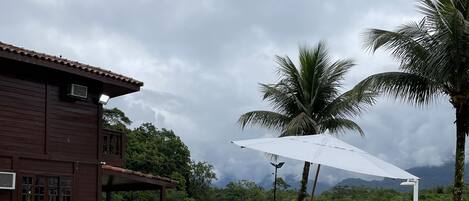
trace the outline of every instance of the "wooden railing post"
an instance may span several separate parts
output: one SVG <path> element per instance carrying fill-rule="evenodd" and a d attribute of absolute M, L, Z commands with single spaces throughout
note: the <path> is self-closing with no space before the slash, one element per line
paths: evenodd
<path fill-rule="evenodd" d="M 109 191 L 106 191 L 106 201 L 112 201 L 112 195 L 111 191 L 107 190 Z"/>
<path fill-rule="evenodd" d="M 166 187 L 164 186 L 163 185 L 160 189 L 160 201 L 165 201 L 166 199 Z"/>

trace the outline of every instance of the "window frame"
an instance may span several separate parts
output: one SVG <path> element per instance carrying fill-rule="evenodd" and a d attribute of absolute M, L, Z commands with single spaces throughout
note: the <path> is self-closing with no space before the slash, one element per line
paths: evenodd
<path fill-rule="evenodd" d="M 56 194 L 57 192 L 56 199 L 52 201 L 73 201 L 74 196 L 73 195 L 74 177 L 69 175 L 50 175 L 36 174 L 38 175 L 32 174 L 25 174 L 18 178 L 20 179 L 19 186 L 19 195 L 18 200 L 23 201 L 38 201 L 35 196 L 43 196 L 43 201 L 49 201 L 52 197 L 50 194 L 49 189 L 56 188 Z M 44 185 L 36 185 L 38 178 L 44 178 Z M 36 187 L 43 187 L 42 194 L 36 194 Z M 57 183 L 53 186 L 49 185 L 51 179 L 57 179 Z M 24 194 L 24 187 L 30 185 L 28 193 Z M 61 180 L 69 180 L 67 185 L 62 186 Z M 24 178 L 31 178 L 31 181 L 27 181 L 31 183 L 24 184 Z M 69 194 L 64 195 L 62 191 L 66 189 Z M 29 199 L 23 200 L 23 196 L 29 197 Z"/>

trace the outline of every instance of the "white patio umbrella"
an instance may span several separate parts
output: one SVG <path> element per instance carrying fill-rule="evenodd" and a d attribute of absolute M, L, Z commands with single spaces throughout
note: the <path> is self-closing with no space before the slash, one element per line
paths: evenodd
<path fill-rule="evenodd" d="M 322 165 L 328 166 L 353 172 L 389 178 L 407 180 L 401 185 L 414 185 L 414 201 L 418 201 L 418 182 L 419 178 L 393 165 L 375 157 L 362 150 L 340 140 L 328 134 L 316 134 L 318 135 L 297 136 L 293 136 L 277 138 L 265 138 L 237 141 L 232 142 L 244 148 L 248 148 L 260 151 L 285 157 Z"/>

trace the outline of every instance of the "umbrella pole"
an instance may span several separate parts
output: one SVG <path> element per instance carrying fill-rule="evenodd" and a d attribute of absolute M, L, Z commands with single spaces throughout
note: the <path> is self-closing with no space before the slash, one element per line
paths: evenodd
<path fill-rule="evenodd" d="M 416 178 L 415 183 L 413 187 L 413 201 L 418 201 L 418 195 L 419 191 L 418 188 L 419 190 L 418 183 L 419 185 L 419 180 L 417 179 Z"/>
<path fill-rule="evenodd" d="M 316 173 L 315 178 L 313 185 L 311 197 L 311 201 L 315 200 L 314 199 L 314 195 L 317 183 L 318 177 L 320 170 L 321 165 L 319 164 L 318 164 Z"/>
<path fill-rule="evenodd" d="M 273 200 L 276 201 L 276 196 L 277 182 L 277 169 L 278 169 L 276 165 L 275 169 L 274 182 L 274 195 Z"/>

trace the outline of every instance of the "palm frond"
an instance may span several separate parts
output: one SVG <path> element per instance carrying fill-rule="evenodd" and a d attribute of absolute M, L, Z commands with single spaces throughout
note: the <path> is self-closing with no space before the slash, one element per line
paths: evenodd
<path fill-rule="evenodd" d="M 409 73 L 401 72 L 388 72 L 386 73 L 381 73 L 370 76 L 359 83 L 355 86 L 355 90 L 369 90 L 382 93 L 393 96 L 396 98 L 400 98 L 406 101 L 414 104 L 419 105 L 427 104 L 431 102 L 439 95 L 443 92 L 442 85 L 427 78 L 417 75 Z"/>
<path fill-rule="evenodd" d="M 307 135 L 316 134 L 319 128 L 319 127 L 318 123 L 307 114 L 304 112 L 302 112 L 288 122 L 289 123 L 285 126 L 281 136 L 300 135 Z"/>
<path fill-rule="evenodd" d="M 243 130 L 247 125 L 258 125 L 267 128 L 281 131 L 288 122 L 288 117 L 282 114 L 270 111 L 251 111 L 241 115 L 238 121 L 238 122 Z"/>
<path fill-rule="evenodd" d="M 282 83 L 278 83 L 276 84 L 260 84 L 260 91 L 264 94 L 263 96 L 263 100 L 265 100 L 269 102 L 272 107 L 274 111 L 282 113 L 289 115 L 290 114 L 294 114 L 298 113 L 298 107 L 296 97 L 294 97 L 294 95 L 288 87 Z"/>
<path fill-rule="evenodd" d="M 323 132 L 328 131 L 333 134 L 336 133 L 344 133 L 344 132 L 349 130 L 351 131 L 355 131 L 362 136 L 364 136 L 364 132 L 358 124 L 357 124 L 353 121 L 349 119 L 341 118 L 331 118 L 321 122 L 321 131 Z"/>
<path fill-rule="evenodd" d="M 347 59 L 343 60 L 338 60 L 332 63 L 326 70 L 323 77 L 321 78 L 320 83 L 313 100 L 316 105 L 313 106 L 316 110 L 317 113 L 321 107 L 322 108 L 328 104 L 339 96 L 339 89 L 342 87 L 343 83 L 342 83 L 345 77 L 346 73 L 348 73 L 351 67 L 355 65 L 351 59 Z M 320 100 L 317 103 L 316 100 Z"/>
<path fill-rule="evenodd" d="M 343 118 L 348 117 L 353 117 L 357 116 L 364 110 L 368 107 L 372 105 L 376 102 L 376 98 L 379 94 L 377 92 L 369 90 L 365 88 L 355 87 L 355 88 L 344 93 L 339 96 L 324 108 L 320 113 L 324 115 L 321 116 L 330 117 L 339 117 Z"/>
<path fill-rule="evenodd" d="M 329 70 L 325 73 L 327 76 L 327 81 L 333 83 L 337 83 L 343 80 L 345 75 L 346 75 L 352 67 L 355 66 L 354 61 L 351 59 L 347 59 L 343 60 L 339 60 L 331 64 L 331 66 L 327 69 Z"/>
<path fill-rule="evenodd" d="M 276 57 L 276 62 L 279 66 L 278 65 L 278 70 L 277 72 L 281 78 L 281 83 L 286 86 L 292 90 L 298 91 L 302 91 L 302 87 L 300 81 L 300 74 L 298 70 L 294 64 L 288 56 L 283 57 L 277 56 Z"/>
<path fill-rule="evenodd" d="M 368 37 L 365 43 L 365 47 L 373 52 L 380 48 L 384 48 L 389 51 L 390 51 L 393 56 L 401 61 L 401 68 L 406 71 L 410 72 L 421 73 L 423 72 L 428 75 L 435 75 L 439 73 L 433 71 L 437 69 L 428 68 L 428 64 L 431 59 L 432 54 L 431 53 L 432 49 L 435 45 L 431 36 L 429 35 L 428 30 L 423 29 L 419 24 L 414 23 L 406 25 L 395 31 L 389 31 L 377 29 L 372 29 L 365 33 Z"/>

